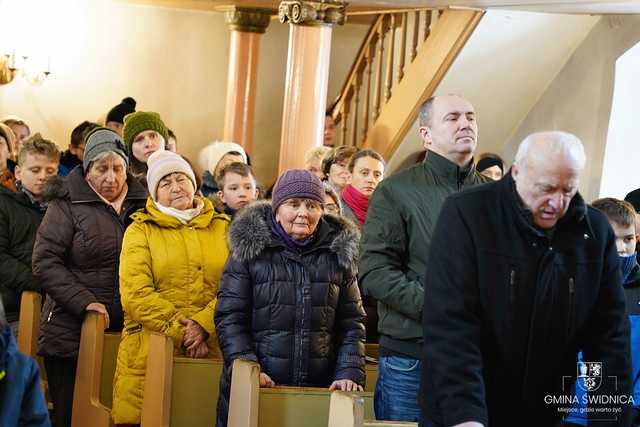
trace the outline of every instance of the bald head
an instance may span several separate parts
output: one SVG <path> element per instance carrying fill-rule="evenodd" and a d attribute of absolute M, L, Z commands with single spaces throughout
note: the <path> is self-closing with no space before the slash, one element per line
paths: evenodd
<path fill-rule="evenodd" d="M 534 133 L 526 137 L 520 145 L 516 154 L 515 162 L 521 169 L 529 163 L 544 163 L 561 160 L 572 165 L 576 170 L 583 170 L 586 162 L 586 157 L 583 145 L 579 139 L 574 135 L 563 131 L 548 131 L 542 132 Z"/>
<path fill-rule="evenodd" d="M 525 205 L 532 213 L 534 224 L 543 229 L 549 229 L 554 227 L 559 219 L 567 212 L 570 202 L 578 191 L 579 177 L 586 163 L 586 158 L 583 145 L 577 137 L 566 132 L 555 131 L 535 133 L 529 136 L 522 142 L 518 150 L 512 172 L 518 194 Z"/>

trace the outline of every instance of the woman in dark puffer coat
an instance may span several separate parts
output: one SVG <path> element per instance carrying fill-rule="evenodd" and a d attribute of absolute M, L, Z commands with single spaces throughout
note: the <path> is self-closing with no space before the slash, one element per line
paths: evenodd
<path fill-rule="evenodd" d="M 308 171 L 292 170 L 284 173 L 274 187 L 272 203 L 258 203 L 245 208 L 231 224 L 229 234 L 230 256 L 221 280 L 215 317 L 216 327 L 225 362 L 225 369 L 221 379 L 217 416 L 217 427 L 227 426 L 232 362 L 236 359 L 257 361 L 261 365 L 260 383 L 264 388 L 278 385 L 326 387 L 348 391 L 361 390 L 364 383 L 364 312 L 356 280 L 359 231 L 350 221 L 330 215 L 323 215 L 324 190 L 318 178 Z"/>
<path fill-rule="evenodd" d="M 48 377 L 50 394 L 54 404 L 54 424 L 58 427 L 70 426 L 75 376 L 82 322 L 86 313 L 92 311 L 104 314 L 109 329 L 119 331 L 123 325 L 123 315 L 120 301 L 118 268 L 123 235 L 131 214 L 145 205 L 146 191 L 133 176 L 127 173 L 127 159 L 122 141 L 114 131 L 99 127 L 87 135 L 83 164 L 78 166 L 63 180 L 54 181 L 46 190 L 50 203 L 37 234 L 32 260 L 34 277 L 39 280 L 46 295 L 41 322 L 38 351 L 43 356 Z"/>

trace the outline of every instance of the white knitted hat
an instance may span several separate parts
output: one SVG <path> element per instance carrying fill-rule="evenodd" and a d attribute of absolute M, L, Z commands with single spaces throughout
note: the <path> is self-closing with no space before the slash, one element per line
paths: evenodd
<path fill-rule="evenodd" d="M 164 150 L 153 152 L 147 162 L 148 169 L 147 174 L 148 190 L 153 200 L 157 201 L 157 188 L 160 181 L 169 174 L 179 172 L 185 174 L 192 182 L 195 190 L 197 190 L 197 186 L 194 172 L 188 163 L 178 154 Z"/>
<path fill-rule="evenodd" d="M 200 163 L 202 168 L 208 170 L 213 174 L 217 165 L 226 154 L 230 152 L 237 152 L 241 154 L 244 163 L 247 164 L 247 156 L 242 146 L 232 142 L 228 142 L 216 141 L 203 148 L 200 154 Z"/>

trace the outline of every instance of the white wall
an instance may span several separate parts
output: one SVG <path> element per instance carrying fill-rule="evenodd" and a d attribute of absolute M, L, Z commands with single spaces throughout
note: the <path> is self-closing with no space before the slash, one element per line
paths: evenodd
<path fill-rule="evenodd" d="M 32 128 L 66 148 L 72 128 L 83 120 L 98 120 L 124 97 L 132 95 L 138 102 L 138 110 L 159 112 L 166 123 L 178 136 L 180 152 L 195 161 L 200 148 L 208 142 L 222 137 L 228 60 L 229 32 L 222 13 L 134 5 L 106 0 L 0 0 L 0 14 L 3 22 L 0 28 L 0 52 L 16 47 L 33 51 L 41 57 L 51 56 L 52 75 L 43 85 L 33 86 L 20 79 L 0 87 L 0 117 L 13 113 L 25 119 Z M 255 122 L 255 139 L 252 159 L 259 180 L 268 185 L 276 177 L 281 125 L 288 36 L 288 27 L 273 19 L 261 43 Z M 332 100 L 342 85 L 368 27 L 354 24 L 334 28 L 328 99 Z"/>

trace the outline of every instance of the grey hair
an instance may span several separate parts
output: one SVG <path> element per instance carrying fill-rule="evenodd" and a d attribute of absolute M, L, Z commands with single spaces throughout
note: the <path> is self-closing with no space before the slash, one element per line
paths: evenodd
<path fill-rule="evenodd" d="M 122 160 L 125 167 L 126 169 L 127 165 L 127 164 L 123 157 L 115 151 L 111 150 L 108 151 L 102 152 L 95 156 L 91 161 L 87 170 L 90 170 L 93 165 L 96 162 L 108 158 L 112 156 L 116 157 Z"/>
<path fill-rule="evenodd" d="M 562 155 L 574 161 L 580 169 L 584 168 L 586 161 L 586 156 L 583 144 L 578 137 L 570 133 L 562 131 L 545 131 L 531 134 L 524 139 L 521 143 L 516 154 L 514 163 L 522 168 L 525 164 L 527 159 L 533 154 L 542 154 L 546 156 L 551 153 Z M 533 150 L 539 143 L 544 143 L 544 151 Z"/>

